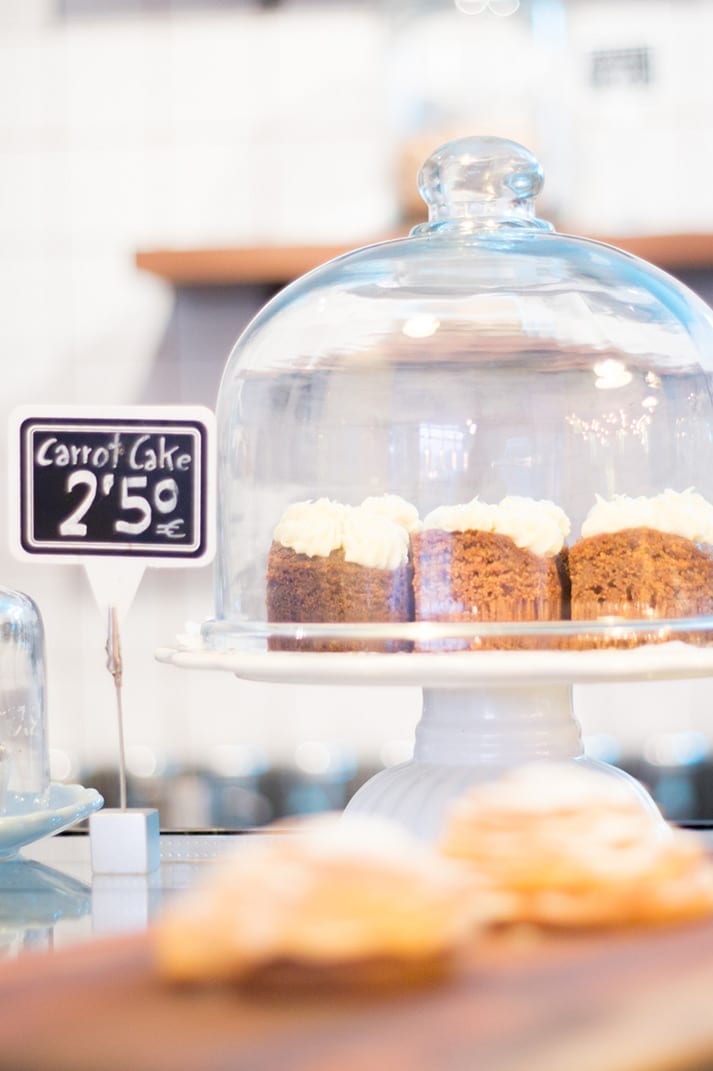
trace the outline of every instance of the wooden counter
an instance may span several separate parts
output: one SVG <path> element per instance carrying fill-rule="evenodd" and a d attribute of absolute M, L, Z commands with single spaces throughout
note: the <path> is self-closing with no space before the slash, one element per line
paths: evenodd
<path fill-rule="evenodd" d="M 365 240 L 347 245 L 339 244 L 333 245 L 232 247 L 200 249 L 162 249 L 139 251 L 135 257 L 137 268 L 162 277 L 179 286 L 236 285 L 263 285 L 281 286 L 326 261 L 349 251 L 358 245 L 369 243 Z M 596 237 L 600 241 L 617 246 L 672 272 L 688 269 L 713 269 L 713 234 L 674 234 L 670 235 Z"/>
<path fill-rule="evenodd" d="M 0 966 L 0 1070 L 7 1071 L 350 1071 L 702 1071 L 713 1066 L 713 921 L 651 931 L 548 936 L 529 930 L 491 936 L 474 945 L 461 973 L 443 985 L 380 994 L 305 991 L 249 993 L 230 986 L 197 989 L 168 987 L 156 979 L 146 935 L 97 940 L 53 953 L 31 953 Z"/>

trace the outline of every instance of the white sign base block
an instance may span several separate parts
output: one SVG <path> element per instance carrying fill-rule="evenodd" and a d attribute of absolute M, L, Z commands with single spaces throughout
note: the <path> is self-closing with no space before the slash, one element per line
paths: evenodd
<path fill-rule="evenodd" d="M 160 863 L 160 839 L 159 814 L 156 809 L 131 808 L 126 810 L 106 808 L 90 816 L 89 826 L 91 862 L 94 874 L 145 874 L 156 870 Z"/>

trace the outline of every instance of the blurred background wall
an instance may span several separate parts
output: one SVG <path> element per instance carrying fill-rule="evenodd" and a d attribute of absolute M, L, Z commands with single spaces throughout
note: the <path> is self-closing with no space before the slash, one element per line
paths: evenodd
<path fill-rule="evenodd" d="M 168 0 L 0 0 L 0 421 L 19 403 L 214 403 L 222 368 L 234 339 L 271 290 L 257 285 L 180 288 L 135 268 L 137 250 L 298 243 L 359 243 L 404 228 L 419 211 L 414 175 L 426 154 L 453 134 L 488 132 L 521 139 L 540 155 L 548 177 L 541 209 L 563 228 L 589 234 L 713 233 L 712 134 L 713 88 L 708 72 L 713 6 L 708 0 L 471 0 L 263 3 Z M 408 757 L 419 706 L 418 690 L 362 690 L 255 685 L 214 674 L 180 671 L 157 664 L 152 653 L 185 627 L 213 614 L 212 577 L 209 569 L 147 572 L 127 622 L 124 638 L 126 732 L 134 798 L 159 801 L 166 825 L 245 824 L 287 811 L 340 804 L 366 771 Z M 4 530 L 0 536 L 1 582 L 34 596 L 46 621 L 52 776 L 110 789 L 116 742 L 111 680 L 104 667 L 104 627 L 81 569 L 18 564 L 9 554 Z M 699 784 L 713 741 L 712 688 L 706 681 L 667 685 L 579 689 L 576 704 L 590 752 L 644 769 L 672 816 L 691 817 L 712 806 Z M 706 297 L 713 292 L 709 272 L 682 268 L 681 275 Z"/>

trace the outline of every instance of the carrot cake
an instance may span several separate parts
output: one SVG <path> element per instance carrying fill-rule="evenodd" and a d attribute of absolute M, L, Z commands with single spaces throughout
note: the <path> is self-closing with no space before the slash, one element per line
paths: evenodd
<path fill-rule="evenodd" d="M 561 619 L 568 596 L 567 551 L 564 542 L 570 527 L 568 518 L 560 508 L 550 501 L 511 496 L 494 506 L 475 499 L 464 505 L 439 507 L 427 515 L 420 530 L 412 533 L 415 615 L 416 621 L 491 622 L 518 622 Z M 477 638 L 427 641 L 419 645 L 422 650 L 449 650 L 490 646 L 523 646 L 527 641 L 518 637 L 487 640 Z"/>
<path fill-rule="evenodd" d="M 394 494 L 368 499 L 358 507 L 351 507 L 325 498 L 292 504 L 286 509 L 275 530 L 268 558 L 267 577 L 267 614 L 269 622 L 302 623 L 364 623 L 407 622 L 413 620 L 412 573 L 408 530 L 418 525 L 418 514 L 414 507 Z M 303 639 L 272 636 L 269 647 L 274 650 L 345 651 L 354 650 L 388 651 L 410 649 L 406 641 L 345 639 L 333 637 Z"/>
<path fill-rule="evenodd" d="M 582 537 L 570 548 L 571 616 L 577 620 L 592 620 L 610 616 L 637 619 L 691 617 L 713 614 L 713 506 L 692 490 L 681 492 L 668 490 L 656 496 L 631 498 L 621 494 L 607 501 L 599 497 L 582 525 Z M 630 644 L 649 642 L 654 636 L 631 633 Z"/>

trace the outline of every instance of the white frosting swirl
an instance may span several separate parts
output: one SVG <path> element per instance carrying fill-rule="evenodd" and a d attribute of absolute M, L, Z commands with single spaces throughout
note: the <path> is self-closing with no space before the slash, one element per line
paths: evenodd
<path fill-rule="evenodd" d="M 286 508 L 273 534 L 274 540 L 284 546 L 311 557 L 328 557 L 331 552 L 342 547 L 344 518 L 347 507 L 342 504 L 326 498 L 321 498 L 315 501 L 303 501 L 294 503 Z"/>
<path fill-rule="evenodd" d="M 372 568 L 394 569 L 407 563 L 409 548 L 409 534 L 404 526 L 363 506 L 352 507 L 324 498 L 313 501 L 296 502 L 287 507 L 273 533 L 273 539 L 283 546 L 310 557 L 328 557 L 334 550 L 343 549 L 346 561 Z"/>
<path fill-rule="evenodd" d="M 497 505 L 490 505 L 475 499 L 463 505 L 439 507 L 427 515 L 423 523 L 424 529 L 438 529 L 453 532 L 473 530 L 495 533 L 508 536 L 519 548 L 528 550 L 541 557 L 553 557 L 561 551 L 570 529 L 570 522 L 563 510 L 549 500 L 536 500 L 524 497 L 508 496 Z"/>
<path fill-rule="evenodd" d="M 561 551 L 570 529 L 570 521 L 562 509 L 549 500 L 534 500 L 526 497 L 508 496 L 503 499 L 497 508 L 496 532 L 509 536 L 518 547 L 526 549 L 541 557 L 553 557 Z"/>
<path fill-rule="evenodd" d="M 469 530 L 475 530 L 494 533 L 495 529 L 497 507 L 481 502 L 475 497 L 471 502 L 453 506 L 442 506 L 435 509 L 428 514 L 424 520 L 423 529 L 437 529 L 450 532 L 463 532 Z"/>
<path fill-rule="evenodd" d="M 599 497 L 582 524 L 582 537 L 588 537 L 605 533 L 612 533 L 633 528 L 648 528 L 669 534 L 678 535 L 697 543 L 713 544 L 713 505 L 692 489 L 679 492 L 668 489 L 658 495 L 649 498 L 642 496 L 634 498 L 623 495 L 615 495 L 610 501 Z"/>
<path fill-rule="evenodd" d="M 415 506 L 400 496 L 393 494 L 384 494 L 379 496 L 372 496 L 365 499 L 361 504 L 361 508 L 375 514 L 386 517 L 405 528 L 408 533 L 420 530 L 420 523 L 418 511 Z"/>
<path fill-rule="evenodd" d="M 350 508 L 345 515 L 342 544 L 346 561 L 377 569 L 395 569 L 407 563 L 409 547 L 409 534 L 403 526 L 389 519 L 370 512 L 362 507 Z"/>

